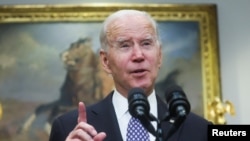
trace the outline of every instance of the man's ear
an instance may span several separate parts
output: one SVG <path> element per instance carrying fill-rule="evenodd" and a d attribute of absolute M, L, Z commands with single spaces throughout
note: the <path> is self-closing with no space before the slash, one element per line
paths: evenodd
<path fill-rule="evenodd" d="M 108 55 L 106 51 L 102 50 L 101 49 L 99 53 L 100 57 L 100 61 L 105 72 L 109 74 L 111 74 L 111 69 L 110 71 L 108 56 L 106 55 Z"/>

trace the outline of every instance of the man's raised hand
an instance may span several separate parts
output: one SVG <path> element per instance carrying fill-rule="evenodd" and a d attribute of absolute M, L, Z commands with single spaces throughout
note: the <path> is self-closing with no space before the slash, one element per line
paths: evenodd
<path fill-rule="evenodd" d="M 107 135 L 103 132 L 97 133 L 96 129 L 91 125 L 87 123 L 86 107 L 85 106 L 83 102 L 79 102 L 78 109 L 78 123 L 74 129 L 74 130 L 71 131 L 66 140 L 67 141 L 103 141 L 106 136 Z"/>

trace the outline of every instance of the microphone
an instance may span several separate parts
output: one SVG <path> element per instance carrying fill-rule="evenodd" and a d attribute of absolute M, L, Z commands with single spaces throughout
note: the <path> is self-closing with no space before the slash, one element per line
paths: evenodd
<path fill-rule="evenodd" d="M 170 115 L 175 117 L 178 116 L 185 116 L 189 114 L 190 110 L 190 104 L 186 96 L 186 95 L 180 86 L 174 85 L 173 85 L 169 87 L 165 93 L 166 102 L 167 102 L 169 109 Z"/>
<path fill-rule="evenodd" d="M 172 136 L 175 131 L 179 128 L 182 123 L 186 118 L 190 111 L 190 104 L 184 92 L 180 86 L 175 85 L 171 85 L 167 90 L 165 93 L 165 96 L 166 100 L 169 110 L 169 116 L 168 114 L 166 118 L 165 116 L 165 120 L 168 119 L 172 118 L 173 122 L 170 126 L 170 127 L 166 135 L 167 135 L 165 140 L 166 140 L 171 136 Z"/>
<path fill-rule="evenodd" d="M 158 120 L 149 112 L 150 110 L 150 106 L 146 96 L 144 93 L 144 91 L 142 88 L 136 87 L 137 88 L 133 88 L 129 91 L 128 95 L 129 113 L 134 117 L 139 119 L 141 123 L 149 132 L 155 136 L 156 136 L 156 133 L 154 128 L 152 124 L 151 125 L 151 121 L 156 120 Z"/>
<path fill-rule="evenodd" d="M 144 90 L 141 88 L 134 88 L 130 90 L 128 94 L 129 111 L 129 112 L 132 116 L 137 118 L 142 117 L 147 117 L 149 114 L 150 108 L 149 103 L 145 94 L 144 95 Z"/>

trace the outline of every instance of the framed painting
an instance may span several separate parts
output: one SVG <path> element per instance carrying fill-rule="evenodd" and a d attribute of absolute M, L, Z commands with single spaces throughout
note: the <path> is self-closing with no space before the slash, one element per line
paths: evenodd
<path fill-rule="evenodd" d="M 22 140 L 48 140 L 51 121 L 57 116 L 75 107 L 77 101 L 84 101 L 87 105 L 99 100 L 106 96 L 113 88 L 112 78 L 103 72 L 99 64 L 98 57 L 99 42 L 98 35 L 103 20 L 111 13 L 119 9 L 137 9 L 149 12 L 157 21 L 159 25 L 160 36 L 162 41 L 163 59 L 163 64 L 156 85 L 156 92 L 164 99 L 164 93 L 168 85 L 174 83 L 180 85 L 185 92 L 191 104 L 191 110 L 196 113 L 216 123 L 209 115 L 208 108 L 210 102 L 217 98 L 221 98 L 217 30 L 217 12 L 216 5 L 212 4 L 96 4 L 75 5 L 4 5 L 0 7 L 0 121 L 0 138 L 7 140 L 17 139 Z"/>

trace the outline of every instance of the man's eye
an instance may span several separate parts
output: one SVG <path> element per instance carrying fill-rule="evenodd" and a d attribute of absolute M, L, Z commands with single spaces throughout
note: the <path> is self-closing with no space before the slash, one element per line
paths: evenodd
<path fill-rule="evenodd" d="M 129 44 L 123 44 L 119 46 L 122 48 L 126 48 L 130 46 Z"/>
<path fill-rule="evenodd" d="M 152 44 L 151 42 L 143 42 L 142 45 L 144 46 L 148 46 Z"/>

